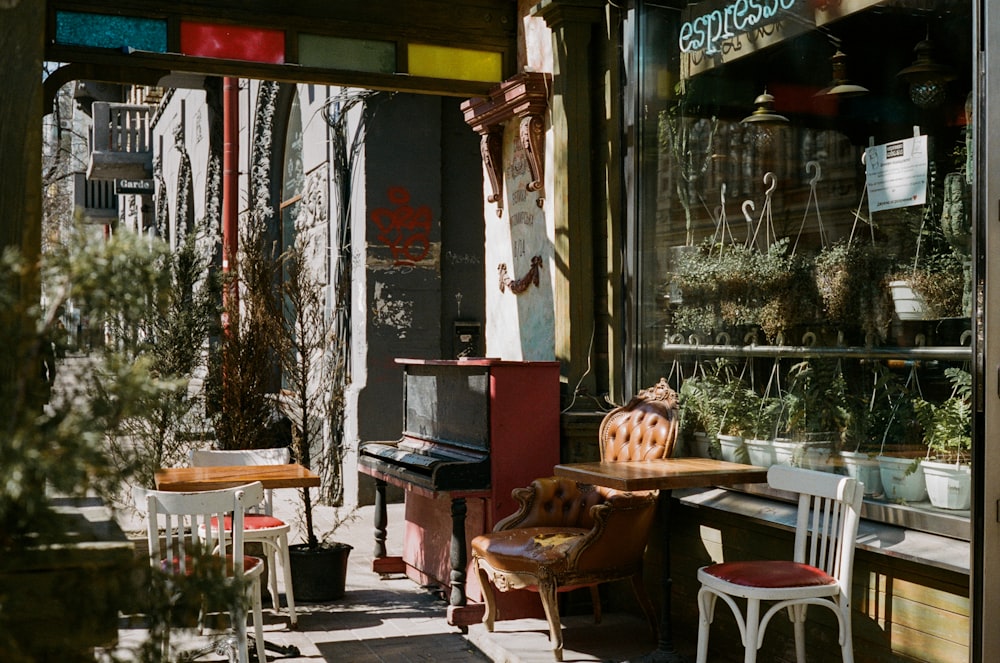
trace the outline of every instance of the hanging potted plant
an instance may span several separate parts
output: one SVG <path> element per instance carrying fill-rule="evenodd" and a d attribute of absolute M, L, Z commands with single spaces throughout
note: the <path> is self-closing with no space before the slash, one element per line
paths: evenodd
<path fill-rule="evenodd" d="M 693 334 L 705 338 L 711 338 L 723 328 L 720 309 L 720 256 L 711 240 L 698 245 L 677 253 L 672 261 L 669 277 L 669 288 L 673 295 L 670 300 L 674 303 L 672 320 L 674 333 L 687 337 Z"/>
<path fill-rule="evenodd" d="M 968 371 L 953 367 L 944 370 L 952 385 L 952 394 L 939 404 L 923 399 L 915 399 L 914 406 L 916 417 L 924 432 L 924 441 L 927 446 L 927 458 L 921 462 L 928 495 L 932 505 L 943 509 L 968 510 L 971 503 L 971 467 L 969 463 L 971 446 L 971 376 Z"/>
<path fill-rule="evenodd" d="M 813 274 L 813 259 L 790 251 L 788 238 L 783 238 L 771 244 L 766 252 L 760 253 L 757 268 L 756 321 L 767 339 L 772 342 L 783 341 L 797 343 L 792 337 L 794 331 L 805 330 L 816 323 L 821 314 L 821 302 Z"/>
<path fill-rule="evenodd" d="M 887 288 L 888 269 L 884 254 L 870 241 L 846 240 L 832 244 L 821 251 L 815 261 L 815 275 L 818 291 L 822 299 L 824 315 L 828 323 L 852 336 L 851 332 L 859 332 L 865 345 L 885 342 L 892 316 L 892 306 Z"/>

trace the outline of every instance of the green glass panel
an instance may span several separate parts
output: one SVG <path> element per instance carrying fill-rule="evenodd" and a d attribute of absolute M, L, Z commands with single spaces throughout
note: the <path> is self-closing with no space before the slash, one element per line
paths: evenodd
<path fill-rule="evenodd" d="M 299 38 L 299 63 L 305 66 L 389 74 L 394 73 L 396 69 L 396 49 L 395 42 L 322 36 L 317 35 L 301 34 Z"/>
<path fill-rule="evenodd" d="M 56 13 L 56 27 L 55 42 L 62 45 L 135 50 L 163 53 L 167 52 L 167 29 L 165 20 L 134 17 L 74 12 L 60 11 Z"/>

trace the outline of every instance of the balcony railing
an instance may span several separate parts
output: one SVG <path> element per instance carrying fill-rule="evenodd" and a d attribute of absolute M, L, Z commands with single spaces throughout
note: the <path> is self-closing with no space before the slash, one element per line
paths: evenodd
<path fill-rule="evenodd" d="M 115 184 L 113 180 L 88 180 L 84 173 L 76 173 L 74 180 L 74 214 L 80 216 L 84 222 L 104 224 L 112 223 L 118 219 L 118 197 L 115 192 Z"/>
<path fill-rule="evenodd" d="M 95 102 L 92 107 L 93 113 L 93 126 L 91 140 L 92 148 L 87 177 L 92 180 L 112 180 L 118 178 L 142 179 L 150 177 L 152 170 L 152 149 L 150 119 L 150 107 L 145 105 L 114 104 L 105 102 Z"/>

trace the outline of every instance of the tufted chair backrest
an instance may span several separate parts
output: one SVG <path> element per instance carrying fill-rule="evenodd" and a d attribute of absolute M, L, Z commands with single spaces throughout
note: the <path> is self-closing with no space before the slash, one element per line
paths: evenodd
<path fill-rule="evenodd" d="M 607 462 L 639 460 L 652 460 L 671 457 L 677 439 L 679 418 L 677 394 L 662 377 L 655 386 L 642 390 L 627 404 L 611 411 L 604 418 L 599 430 L 601 460 Z"/>

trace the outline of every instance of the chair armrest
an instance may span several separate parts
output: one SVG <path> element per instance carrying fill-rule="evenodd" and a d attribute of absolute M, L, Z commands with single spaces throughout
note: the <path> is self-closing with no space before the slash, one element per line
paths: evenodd
<path fill-rule="evenodd" d="M 657 504 L 657 491 L 623 492 L 610 489 L 603 489 L 606 493 L 604 502 L 591 507 L 594 526 L 573 553 L 574 563 L 580 570 L 607 568 L 637 563 L 641 561 L 655 517 Z"/>
<path fill-rule="evenodd" d="M 589 528 L 593 526 L 592 507 L 604 501 L 604 494 L 594 487 L 580 484 L 573 480 L 559 477 L 536 478 L 529 486 L 512 490 L 512 495 L 520 505 L 518 511 L 498 522 L 494 528 L 494 532 L 520 527 L 567 526 Z"/>

